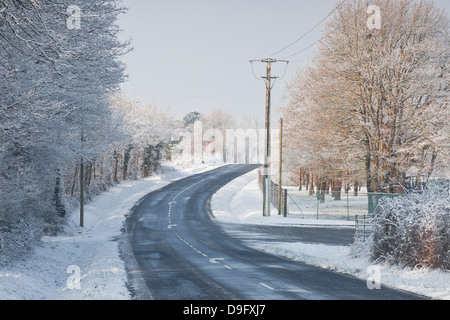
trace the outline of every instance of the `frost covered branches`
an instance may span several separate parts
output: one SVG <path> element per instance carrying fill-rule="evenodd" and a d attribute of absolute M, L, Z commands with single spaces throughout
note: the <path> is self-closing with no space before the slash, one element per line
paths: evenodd
<path fill-rule="evenodd" d="M 437 268 L 450 270 L 450 201 L 448 185 L 444 187 L 434 182 L 423 194 L 411 194 L 394 198 L 382 198 L 376 211 L 374 219 L 374 232 L 371 245 L 368 249 L 372 261 L 383 261 L 393 264 L 417 268 Z"/>
<path fill-rule="evenodd" d="M 117 125 L 118 118 L 109 109 L 109 96 L 118 90 L 118 86 L 124 79 L 124 67 L 118 58 L 128 50 L 128 44 L 117 41 L 118 30 L 116 23 L 117 15 L 124 11 L 112 0 L 91 1 L 87 0 L 23 1 L 0 1 L 0 92 L 0 177 L 0 260 L 21 253 L 44 233 L 51 234 L 59 230 L 64 213 L 63 194 L 66 170 L 82 157 L 91 162 L 122 138 Z M 76 30 L 67 28 L 68 8 L 71 4 L 83 8 L 83 28 Z"/>
<path fill-rule="evenodd" d="M 431 2 L 423 1 L 409 4 L 402 0 L 391 1 L 380 0 L 376 1 L 357 1 L 341 6 L 331 18 L 324 31 L 326 35 L 319 45 L 317 54 L 310 65 L 294 79 L 289 88 L 289 102 L 282 110 L 287 120 L 291 143 L 296 144 L 291 146 L 300 157 L 298 161 L 303 168 L 318 165 L 337 171 L 352 167 L 365 176 L 368 192 L 400 192 L 405 185 L 407 176 L 415 175 L 417 183 L 435 175 L 445 175 L 448 170 L 449 142 L 448 104 L 449 98 L 449 18 Z M 371 3 L 380 6 L 382 14 L 382 25 L 380 29 L 367 29 L 365 10 Z"/>
<path fill-rule="evenodd" d="M 167 158 L 168 146 L 171 139 L 171 134 L 176 126 L 175 120 L 166 112 L 153 105 L 143 105 L 143 104 L 120 95 L 115 95 L 112 99 L 111 104 L 111 108 L 114 113 L 122 119 L 121 124 L 121 130 L 127 133 L 126 139 L 116 146 L 113 153 L 114 163 L 112 166 L 112 180 L 116 183 L 121 180 L 134 179 L 141 177 L 146 177 L 153 173 L 160 170 L 162 160 Z"/>

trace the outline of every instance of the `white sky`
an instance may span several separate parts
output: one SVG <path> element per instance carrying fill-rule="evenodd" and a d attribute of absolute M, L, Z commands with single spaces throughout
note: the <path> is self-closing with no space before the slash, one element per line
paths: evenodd
<path fill-rule="evenodd" d="M 197 111 L 207 113 L 217 110 L 227 111 L 238 117 L 244 115 L 255 115 L 263 119 L 265 104 L 265 86 L 263 81 L 254 78 L 249 60 L 265 58 L 294 41 L 318 23 L 332 11 L 338 0 L 322 0 L 318 1 L 304 0 L 188 0 L 123 0 L 123 4 L 130 9 L 127 14 L 121 16 L 120 25 L 123 30 L 123 38 L 132 40 L 134 51 L 124 57 L 129 79 L 122 87 L 126 94 L 145 103 L 155 104 L 164 109 L 168 108 L 176 118 L 181 118 L 190 111 Z M 272 119 L 277 116 L 276 111 L 283 102 L 284 85 L 298 68 L 314 55 L 313 47 L 292 57 L 285 78 L 276 83 L 272 92 Z M 320 29 L 322 25 L 288 49 L 274 57 L 284 58 L 312 44 L 320 38 Z M 273 66 L 273 76 L 283 76 L 285 64 L 279 63 Z M 265 73 L 265 64 L 255 63 L 255 72 L 259 77 Z M 448 14 L 450 7 L 448 0 L 438 0 L 434 2 L 440 7 L 445 7 Z"/>

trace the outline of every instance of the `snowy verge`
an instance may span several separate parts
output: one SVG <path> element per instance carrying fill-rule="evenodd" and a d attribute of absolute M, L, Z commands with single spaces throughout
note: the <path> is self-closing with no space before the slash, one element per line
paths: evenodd
<path fill-rule="evenodd" d="M 37 244 L 32 253 L 24 261 L 16 261 L 5 267 L 0 269 L 0 300 L 97 300 L 101 299 L 110 300 L 127 300 L 131 298 L 127 285 L 127 276 L 124 262 L 121 257 L 117 238 L 121 236 L 126 216 L 130 210 L 143 196 L 176 180 L 198 173 L 210 170 L 221 166 L 204 164 L 197 166 L 187 166 L 183 168 L 164 167 L 163 174 L 136 181 L 125 181 L 97 197 L 85 206 L 84 228 L 79 227 L 79 211 L 72 212 L 68 218 L 68 224 L 63 233 L 54 237 L 44 237 L 41 242 Z"/>
<path fill-rule="evenodd" d="M 257 179 L 257 170 L 254 170 L 234 180 L 222 188 L 213 196 L 212 209 L 215 218 L 220 221 L 230 223 L 237 223 L 273 225 L 288 225 L 292 226 L 299 225 L 334 226 L 351 227 L 355 227 L 355 221 L 339 220 L 304 219 L 299 215 L 293 214 L 286 217 L 279 215 L 277 209 L 271 205 L 271 217 L 262 217 L 262 194 L 259 187 Z"/>
<path fill-rule="evenodd" d="M 354 226 L 354 222 L 330 220 L 331 221 L 302 219 L 297 216 L 290 216 L 286 218 L 277 215 L 276 209 L 272 208 L 273 215 L 269 217 L 262 217 L 262 194 L 258 185 L 256 171 L 253 171 L 232 181 L 217 192 L 212 198 L 211 206 L 214 217 L 218 222 L 258 224 L 265 225 L 287 225 L 291 226 L 314 225 L 345 227 Z M 368 268 L 376 265 L 365 258 L 351 258 L 350 246 L 333 246 L 321 244 L 272 242 L 263 243 L 252 241 L 245 242 L 256 249 L 305 263 L 347 274 L 366 280 L 372 273 L 368 274 Z M 450 273 L 445 271 L 422 269 L 399 268 L 385 264 L 377 264 L 380 273 L 381 289 L 384 285 L 419 294 L 435 299 L 450 300 Z"/>

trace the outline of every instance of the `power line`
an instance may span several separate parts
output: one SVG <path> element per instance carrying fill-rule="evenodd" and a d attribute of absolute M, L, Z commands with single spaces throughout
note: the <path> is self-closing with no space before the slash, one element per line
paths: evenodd
<path fill-rule="evenodd" d="M 260 76 L 261 77 L 256 76 L 253 65 L 254 60 L 250 60 L 252 72 L 255 79 L 258 80 L 260 80 L 264 77 Z"/>
<path fill-rule="evenodd" d="M 323 36 L 323 37 L 312 44 L 306 47 L 301 50 L 294 53 L 288 56 L 288 58 L 290 58 L 305 51 L 314 46 L 318 43 L 322 41 L 326 36 Z"/>
<path fill-rule="evenodd" d="M 344 0 L 336 7 L 324 18 L 318 23 L 305 33 L 293 42 L 286 46 L 276 52 L 273 53 L 269 56 L 274 56 L 287 49 L 302 39 L 314 30 L 320 25 L 347 1 L 348 0 Z"/>
<path fill-rule="evenodd" d="M 286 59 L 287 59 L 299 54 L 307 50 L 323 40 L 331 34 L 331 32 L 333 32 L 338 28 L 335 28 L 329 32 L 322 37 L 321 38 L 310 45 L 286 57 Z M 411 4 L 415 0 L 411 0 L 408 2 L 397 11 L 390 16 L 389 17 L 388 19 L 392 18 L 393 16 L 403 10 Z M 364 8 L 359 8 L 361 9 L 357 11 L 360 11 Z M 343 3 L 340 6 L 335 9 L 335 10 L 339 8 Z"/>

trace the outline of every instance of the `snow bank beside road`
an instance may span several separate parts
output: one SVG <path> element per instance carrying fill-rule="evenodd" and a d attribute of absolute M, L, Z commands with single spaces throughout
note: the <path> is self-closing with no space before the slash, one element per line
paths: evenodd
<path fill-rule="evenodd" d="M 279 216 L 275 207 L 271 217 L 262 217 L 262 195 L 257 182 L 257 174 L 255 170 L 236 179 L 221 189 L 213 196 L 211 204 L 213 214 L 218 221 L 229 223 L 246 223 L 260 225 L 317 225 L 354 226 L 354 222 L 331 220 L 314 220 L 302 219 L 297 216 L 290 216 L 286 218 Z M 350 257 L 350 246 L 331 246 L 327 245 L 302 243 L 265 242 L 248 241 L 248 245 L 260 250 L 273 254 L 283 256 L 287 258 L 355 276 L 367 280 L 368 276 L 367 269 L 374 264 L 365 259 L 355 259 Z M 416 293 L 436 299 L 450 300 L 450 272 L 423 269 L 422 270 L 404 269 L 390 266 L 386 264 L 380 264 L 381 289 L 384 285 Z"/>
<path fill-rule="evenodd" d="M 118 242 L 114 240 L 121 235 L 125 216 L 134 205 L 144 196 L 148 193 L 169 184 L 171 181 L 218 167 L 218 166 L 203 165 L 196 167 L 188 167 L 184 169 L 166 167 L 163 174 L 138 181 L 124 182 L 97 197 L 85 206 L 84 228 L 79 227 L 79 215 L 77 211 L 73 212 L 68 219 L 68 224 L 63 234 L 53 237 L 45 237 L 36 247 L 33 253 L 25 261 L 17 261 L 6 267 L 0 269 L 0 299 L 23 300 L 39 300 L 50 299 L 55 300 L 76 299 L 80 300 L 113 299 L 131 299 L 130 294 L 126 285 L 127 277 L 124 263 L 120 256 Z M 80 282 L 76 281 L 79 275 Z"/>

